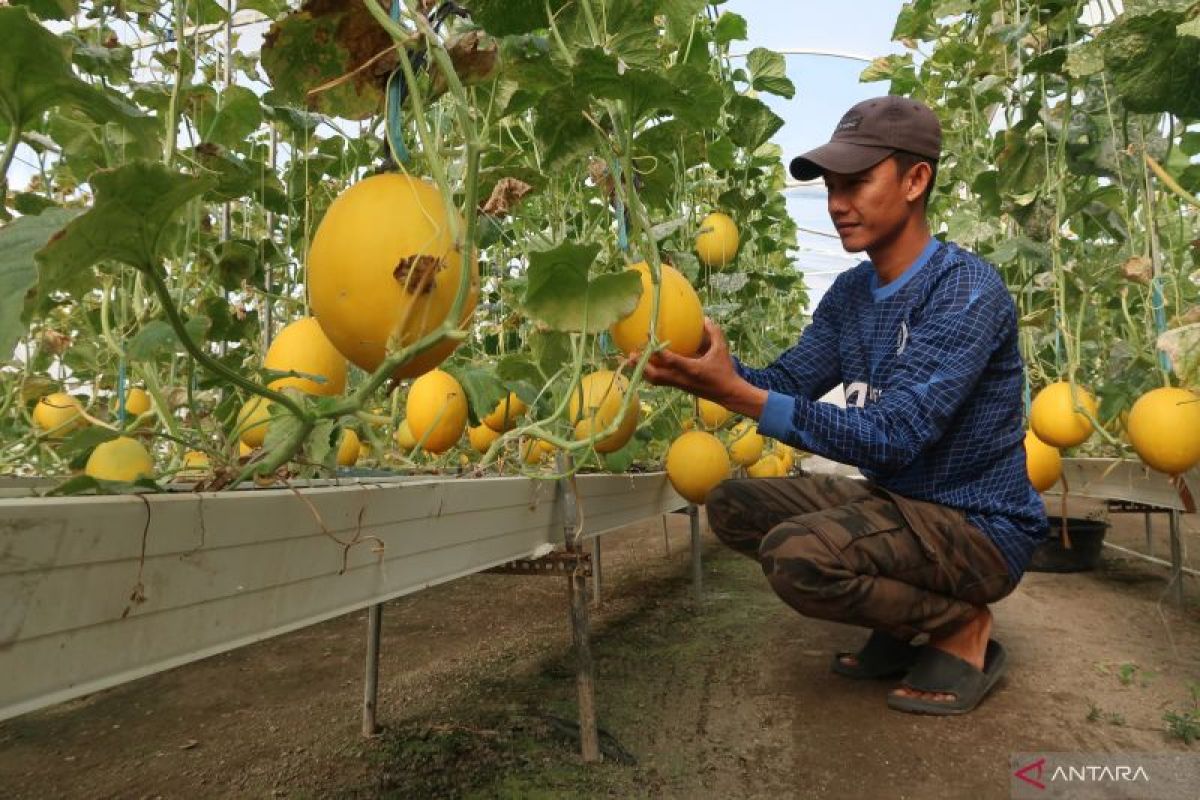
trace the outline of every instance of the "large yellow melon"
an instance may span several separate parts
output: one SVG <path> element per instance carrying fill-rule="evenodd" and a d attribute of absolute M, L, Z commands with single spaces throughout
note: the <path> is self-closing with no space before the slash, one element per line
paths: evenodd
<path fill-rule="evenodd" d="M 1152 468 L 1170 475 L 1182 474 L 1200 462 L 1200 396 L 1188 389 L 1167 387 L 1153 390 L 1141 396 L 1130 410 L 1127 425 L 1129 440 L 1141 459 Z"/>
<path fill-rule="evenodd" d="M 414 438 L 426 452 L 438 454 L 446 451 L 460 439 L 466 426 L 468 407 L 465 391 L 455 378 L 444 370 L 436 369 L 421 376 L 413 383 L 406 400 L 406 421 Z"/>
<path fill-rule="evenodd" d="M 304 377 L 289 377 L 273 380 L 268 387 L 277 390 L 290 387 L 309 394 L 328 396 L 338 395 L 344 392 L 348 367 L 346 359 L 331 343 L 316 319 L 312 317 L 302 317 L 285 326 L 271 343 L 263 362 L 265 368 L 282 372 L 291 371 L 324 378 L 323 382 Z"/>
<path fill-rule="evenodd" d="M 670 446 L 666 459 L 666 471 L 671 484 L 681 496 L 693 503 L 701 504 L 705 502 L 708 494 L 714 487 L 729 476 L 731 468 L 728 454 L 722 442 L 711 434 L 703 431 L 689 431 L 678 437 Z"/>
<path fill-rule="evenodd" d="M 685 276 L 673 267 L 663 264 L 661 268 L 661 286 L 656 329 L 657 340 L 669 342 L 668 349 L 683 356 L 694 356 L 700 348 L 704 332 L 704 315 L 699 296 Z M 634 311 L 611 326 L 610 333 L 615 345 L 625 353 L 643 350 L 650 339 L 653 288 L 649 265 L 643 261 L 630 267 L 639 273 L 643 291 Z"/>
<path fill-rule="evenodd" d="M 1098 406 L 1094 397 L 1083 387 L 1076 385 L 1073 398 L 1071 385 L 1064 380 L 1049 385 L 1040 391 L 1033 400 L 1030 411 L 1030 425 L 1037 437 L 1046 444 L 1060 448 L 1074 447 L 1086 441 L 1093 432 L 1092 422 L 1086 415 L 1076 410 L 1076 403 L 1087 410 L 1094 419 L 1098 413 Z"/>
<path fill-rule="evenodd" d="M 628 380 L 620 373 L 609 371 L 598 371 L 582 377 L 579 387 L 571 394 L 569 405 L 570 420 L 575 427 L 576 440 L 583 440 L 606 429 L 616 420 L 629 385 Z M 600 453 L 614 452 L 624 446 L 636 431 L 640 407 L 638 400 L 634 398 L 630 403 L 615 432 L 595 443 L 595 450 Z"/>
<path fill-rule="evenodd" d="M 465 260 L 456 247 L 442 195 L 433 183 L 406 175 L 389 173 L 371 176 L 348 188 L 331 203 L 314 236 L 308 258 L 307 277 L 312 310 L 330 341 L 348 359 L 364 370 L 375 371 L 389 350 L 409 345 L 442 324 L 451 310 L 464 266 L 470 273 L 470 293 L 457 325 L 465 330 L 479 298 L 476 252 Z M 459 340 L 449 338 L 394 372 L 396 378 L 415 377 L 437 366 L 455 349 Z"/>

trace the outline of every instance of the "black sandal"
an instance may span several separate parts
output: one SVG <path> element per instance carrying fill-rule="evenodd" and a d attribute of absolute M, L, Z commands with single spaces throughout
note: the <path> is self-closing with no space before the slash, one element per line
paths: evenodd
<path fill-rule="evenodd" d="M 897 677 L 904 674 L 914 664 L 920 649 L 903 640 L 881 631 L 874 631 L 865 644 L 857 653 L 839 652 L 833 657 L 832 668 L 833 672 L 848 677 L 859 679 L 877 679 Z M 858 662 L 854 665 L 846 664 L 841 660 L 848 656 L 854 656 Z"/>
<path fill-rule="evenodd" d="M 942 650 L 929 646 L 922 648 L 918 659 L 900 685 L 917 691 L 955 695 L 953 700 L 939 701 L 889 694 L 887 700 L 888 707 L 905 712 L 936 715 L 951 715 L 964 714 L 974 709 L 989 692 L 1004 672 L 1006 665 L 1006 651 L 996 640 L 989 640 L 985 654 L 984 669 L 980 671 L 967 662 Z"/>

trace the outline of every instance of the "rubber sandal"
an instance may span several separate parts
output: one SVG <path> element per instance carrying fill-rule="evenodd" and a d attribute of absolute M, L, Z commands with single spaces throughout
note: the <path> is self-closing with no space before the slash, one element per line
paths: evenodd
<path fill-rule="evenodd" d="M 865 644 L 857 653 L 843 652 L 836 653 L 831 664 L 833 672 L 848 677 L 859 679 L 876 679 L 897 677 L 904 674 L 914 664 L 920 649 L 903 640 L 881 631 L 874 631 Z M 842 658 L 847 656 L 854 656 L 858 662 L 855 666 L 843 663 Z"/>
<path fill-rule="evenodd" d="M 917 691 L 953 694 L 955 699 L 946 701 L 934 701 L 920 698 L 901 696 L 889 693 L 887 703 L 889 707 L 904 712 L 935 715 L 951 715 L 964 714 L 974 709 L 989 692 L 1004 672 L 1006 665 L 1006 652 L 999 642 L 990 639 L 985 650 L 984 670 L 980 671 L 965 661 L 942 650 L 927 645 L 923 648 L 912 668 L 900 685 Z"/>

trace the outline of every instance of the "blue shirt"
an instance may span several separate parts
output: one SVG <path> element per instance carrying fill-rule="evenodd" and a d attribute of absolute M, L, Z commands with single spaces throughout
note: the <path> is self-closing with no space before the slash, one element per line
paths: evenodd
<path fill-rule="evenodd" d="M 838 277 L 797 342 L 766 369 L 751 369 L 734 360 L 738 372 L 750 383 L 770 392 L 758 426 L 761 433 L 806 451 L 858 467 L 867 478 L 895 494 L 957 508 L 998 547 L 1014 580 L 1019 580 L 1037 543 L 1048 533 L 1044 504 L 1028 479 L 1024 454 L 1023 363 L 1019 352 L 1016 308 L 998 272 L 976 255 L 952 243 L 942 244 L 934 239 L 902 276 L 880 287 L 873 264 L 865 261 Z M 816 400 L 839 384 L 845 388 L 846 409 Z"/>

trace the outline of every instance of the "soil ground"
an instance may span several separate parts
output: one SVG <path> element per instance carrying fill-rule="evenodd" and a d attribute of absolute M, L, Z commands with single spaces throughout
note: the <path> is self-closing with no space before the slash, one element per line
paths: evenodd
<path fill-rule="evenodd" d="M 562 579 L 478 575 L 390 603 L 384 609 L 380 704 L 381 735 L 366 740 L 359 735 L 366 613 L 356 614 L 0 724 L 0 794 L 7 798 L 397 797 L 618 797 L 1007 798 L 1009 753 L 1046 751 L 1187 751 L 1189 746 L 1169 734 L 1164 714 L 1192 708 L 1191 686 L 1200 691 L 1200 581 L 1189 577 L 1185 611 L 1163 599 L 1166 569 L 1106 551 L 1100 570 L 1080 575 L 1029 574 L 1014 593 L 995 607 L 996 635 L 1010 651 L 1009 673 L 976 712 L 961 718 L 918 717 L 892 712 L 884 704 L 890 682 L 854 682 L 829 672 L 830 653 L 859 645 L 863 631 L 798 616 L 776 599 L 755 564 L 724 549 L 706 532 L 704 542 L 705 599 L 698 605 L 691 600 L 686 517 L 673 516 L 644 523 L 604 537 L 604 603 L 593 611 L 593 648 L 605 763 L 585 766 L 577 756 L 574 677 Z M 1114 516 L 1109 541 L 1145 550 L 1142 516 Z M 1184 517 L 1191 567 L 1200 567 L 1200 519 Z M 1157 518 L 1155 554 L 1166 554 L 1166 520 Z"/>

